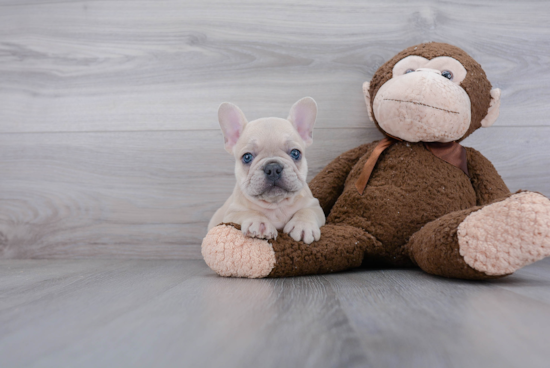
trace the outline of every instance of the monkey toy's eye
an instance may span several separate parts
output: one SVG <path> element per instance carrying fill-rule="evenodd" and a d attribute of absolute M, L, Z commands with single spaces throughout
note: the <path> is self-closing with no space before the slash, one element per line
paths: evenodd
<path fill-rule="evenodd" d="M 250 153 L 245 153 L 242 157 L 242 161 L 244 164 L 248 164 L 252 162 L 253 158 L 253 155 Z"/>
<path fill-rule="evenodd" d="M 290 153 L 290 155 L 293 159 L 297 161 L 298 160 L 301 158 L 301 152 L 299 150 L 295 149 L 293 149 Z"/>
<path fill-rule="evenodd" d="M 450 80 L 454 79 L 453 78 L 453 76 L 452 72 L 451 72 L 447 70 L 444 71 L 443 72 L 442 70 L 441 75 L 444 77 Z"/>
<path fill-rule="evenodd" d="M 415 71 L 412 69 L 407 69 L 404 74 L 407 74 L 413 72 Z"/>

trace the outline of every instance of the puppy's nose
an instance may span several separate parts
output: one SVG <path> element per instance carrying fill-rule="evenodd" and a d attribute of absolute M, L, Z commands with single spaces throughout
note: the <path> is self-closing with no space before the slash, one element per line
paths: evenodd
<path fill-rule="evenodd" d="M 268 180 L 273 181 L 273 182 L 279 179 L 283 170 L 283 166 L 278 163 L 268 163 L 264 168 L 264 172 Z"/>

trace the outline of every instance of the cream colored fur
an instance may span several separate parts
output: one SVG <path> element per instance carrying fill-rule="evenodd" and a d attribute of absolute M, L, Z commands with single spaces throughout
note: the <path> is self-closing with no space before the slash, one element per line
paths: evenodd
<path fill-rule="evenodd" d="M 276 262 L 275 254 L 272 247 L 267 241 L 248 237 L 243 237 L 240 231 L 231 226 L 217 226 L 208 233 L 204 239 L 202 245 L 202 254 L 204 259 L 208 266 L 218 274 L 225 277 L 236 277 L 259 278 L 268 276 Z"/>
<path fill-rule="evenodd" d="M 469 215 L 460 225 L 458 229 L 458 237 L 460 254 L 469 266 L 488 275 L 504 275 L 512 273 L 518 269 L 550 255 L 550 200 L 540 194 L 531 192 L 520 192 L 503 201 L 489 205 Z"/>
<path fill-rule="evenodd" d="M 419 70 L 426 69 L 437 70 L 441 72 L 446 70 L 452 72 L 453 76 L 451 82 L 458 85 L 465 79 L 467 72 L 463 65 L 456 59 L 449 57 L 438 57 L 430 60 L 423 57 L 412 55 L 414 56 L 409 56 L 399 61 L 394 67 L 392 71 L 393 77 L 395 78 L 399 76 L 405 75 L 408 70 L 418 71 Z"/>
<path fill-rule="evenodd" d="M 499 115 L 500 102 L 501 90 L 497 88 L 491 90 L 491 100 L 487 115 L 481 122 L 482 127 L 486 128 L 492 126 L 497 119 Z"/>
<path fill-rule="evenodd" d="M 320 228 L 325 222 L 325 217 L 317 199 L 313 197 L 306 181 L 308 168 L 304 153 L 307 146 L 312 143 L 312 133 L 317 111 L 315 101 L 310 98 L 304 98 L 294 104 L 287 119 L 275 118 L 264 118 L 248 122 L 242 112 L 237 106 L 226 103 L 221 105 L 219 111 L 220 125 L 224 134 L 226 149 L 233 154 L 236 160 L 235 171 L 237 183 L 232 194 L 222 207 L 213 216 L 209 224 L 208 230 L 223 222 L 240 224 L 243 233 L 251 237 L 270 239 L 276 238 L 278 230 L 282 230 L 297 241 L 303 240 L 307 245 L 320 238 Z M 277 163 L 283 167 L 282 175 L 275 186 L 265 178 L 264 167 L 270 163 Z M 293 149 L 298 149 L 302 154 L 301 160 L 295 160 L 289 155 Z M 255 157 L 250 164 L 243 163 L 242 158 L 245 153 L 250 153 Z"/>
<path fill-rule="evenodd" d="M 397 78 L 392 78 L 381 87 L 376 95 L 373 105 L 373 112 L 381 128 L 389 134 L 410 142 L 450 142 L 461 138 L 470 127 L 471 109 L 469 97 L 462 88 L 442 77 L 438 71 L 425 70 L 418 72 L 410 73 Z"/>
<path fill-rule="evenodd" d="M 399 61 L 393 68 L 393 77 L 380 88 L 371 107 L 369 90 L 370 82 L 363 83 L 363 92 L 371 121 L 375 117 L 381 128 L 390 135 L 412 142 L 449 142 L 457 140 L 463 136 L 470 126 L 471 114 L 470 99 L 460 85 L 468 73 L 459 61 L 453 58 L 447 57 L 439 57 L 429 60 L 419 56 L 409 56 Z M 500 91 L 498 88 L 491 91 L 492 100 L 487 115 L 481 123 L 483 127 L 489 127 L 495 122 L 499 114 L 500 100 Z M 451 81 L 441 75 L 443 71 L 448 71 L 452 73 Z"/>
<path fill-rule="evenodd" d="M 370 91 L 370 81 L 366 81 L 365 83 L 364 81 L 362 88 L 365 101 L 367 108 L 369 119 L 374 122 L 372 107 L 370 101 L 370 99 L 371 101 L 369 89 Z"/>

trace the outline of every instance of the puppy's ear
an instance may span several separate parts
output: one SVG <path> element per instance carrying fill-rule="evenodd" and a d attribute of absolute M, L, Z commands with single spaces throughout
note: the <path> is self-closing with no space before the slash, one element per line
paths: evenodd
<path fill-rule="evenodd" d="M 295 103 L 292 107 L 289 114 L 288 119 L 294 126 L 308 147 L 312 142 L 312 133 L 316 118 L 317 112 L 317 103 L 310 97 L 304 97 Z"/>
<path fill-rule="evenodd" d="M 220 126 L 224 136 L 225 148 L 227 152 L 231 153 L 234 146 L 238 140 L 247 122 L 245 115 L 236 105 L 226 102 L 221 104 L 218 110 L 218 117 Z"/>

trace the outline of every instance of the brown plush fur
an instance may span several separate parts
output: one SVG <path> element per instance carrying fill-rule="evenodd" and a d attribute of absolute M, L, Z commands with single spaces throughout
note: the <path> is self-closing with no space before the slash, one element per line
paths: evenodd
<path fill-rule="evenodd" d="M 311 192 L 318 199 L 327 217 L 327 225 L 321 228 L 321 239 L 309 245 L 296 241 L 281 232 L 276 241 L 271 242 L 277 261 L 269 276 L 274 277 L 329 273 L 363 265 L 376 266 L 386 265 L 403 267 L 415 265 L 430 273 L 442 276 L 469 279 L 495 278 L 469 266 L 460 253 L 457 229 L 467 216 L 494 202 L 506 200 L 510 192 L 492 164 L 475 149 L 466 148 L 469 177 L 460 169 L 438 158 L 422 144 L 402 141 L 393 144 L 381 154 L 373 170 L 363 195 L 359 194 L 355 184 L 365 163 L 376 146 L 377 142 L 362 145 L 342 154 L 326 166 L 310 183 Z M 427 43 L 407 48 L 383 65 L 375 74 L 370 85 L 370 94 L 372 102 L 379 88 L 392 77 L 392 68 L 401 59 L 410 55 L 418 55 L 429 59 L 439 56 L 450 56 L 461 62 L 469 73 L 461 84 L 471 99 L 471 125 L 462 139 L 478 129 L 489 108 L 491 86 L 479 64 L 461 50 L 451 45 L 436 43 Z"/>
<path fill-rule="evenodd" d="M 509 194 L 508 189 L 490 162 L 475 150 L 467 148 L 469 177 L 459 169 L 434 156 L 422 143 L 397 142 L 383 152 L 377 162 L 364 193 L 360 195 L 354 185 L 366 161 L 376 146 L 377 141 L 353 149 L 341 155 L 328 165 L 311 181 L 310 186 L 314 196 L 318 198 L 327 217 L 327 225 L 323 227 L 321 240 L 309 246 L 294 241 L 283 234 L 272 244 L 278 261 L 270 276 L 285 276 L 329 272 L 356 266 L 360 263 L 374 265 L 409 266 L 416 264 L 428 272 L 445 276 L 480 279 L 488 276 L 469 267 L 457 252 L 456 230 L 462 219 L 482 205 Z M 460 49 L 447 44 L 429 43 L 407 48 L 383 65 L 375 74 L 370 85 L 371 102 L 381 86 L 392 77 L 392 69 L 398 61 L 409 55 L 418 55 L 430 59 L 440 56 L 450 56 L 461 62 L 469 73 L 461 84 L 470 97 L 472 109 L 472 123 L 464 138 L 478 128 L 489 107 L 491 86 L 479 64 Z M 357 256 L 359 246 L 363 253 L 362 257 Z"/>
<path fill-rule="evenodd" d="M 459 84 L 469 96 L 471 103 L 471 124 L 469 129 L 459 141 L 463 140 L 481 126 L 481 122 L 487 113 L 491 99 L 490 92 L 492 87 L 485 74 L 480 64 L 458 47 L 443 43 L 430 42 L 410 47 L 400 52 L 380 67 L 373 77 L 370 84 L 371 108 L 373 107 L 374 98 L 382 85 L 392 78 L 392 70 L 396 63 L 408 56 L 414 55 L 423 57 L 428 59 L 432 59 L 436 57 L 445 56 L 451 57 L 457 60 L 463 65 L 467 72 L 466 78 Z M 374 116 L 374 123 L 382 133 L 387 134 L 380 127 Z"/>
<path fill-rule="evenodd" d="M 381 248 L 381 244 L 371 235 L 357 228 L 344 225 L 326 225 L 322 227 L 324 241 L 315 243 L 315 247 L 301 242 L 296 242 L 286 234 L 280 234 L 277 240 L 272 243 L 277 259 L 276 265 L 268 277 L 281 277 L 329 273 L 340 271 L 360 266 L 364 258 L 366 249 Z"/>
<path fill-rule="evenodd" d="M 474 207 L 469 209 L 450 213 L 427 224 L 419 231 L 414 233 L 406 247 L 413 261 L 426 272 L 432 274 L 452 278 L 473 279 L 477 280 L 481 279 L 496 278 L 478 271 L 467 265 L 459 252 L 459 248 L 457 232 L 458 227 L 468 215 L 480 209 L 482 207 Z"/>
<path fill-rule="evenodd" d="M 420 229 L 425 224 L 453 211 L 466 209 L 476 205 L 476 195 L 468 177 L 460 169 L 445 162 L 435 156 L 420 143 L 397 142 L 382 153 L 368 183 L 363 195 L 360 195 L 354 185 L 370 152 L 363 156 L 350 172 L 344 188 L 327 219 L 327 223 L 343 223 L 364 229 L 383 243 L 389 256 L 393 257 L 406 243 L 411 235 Z M 322 179 L 322 175 L 316 177 L 312 184 Z"/>
<path fill-rule="evenodd" d="M 498 199 L 508 196 L 511 193 L 490 161 L 473 148 L 465 147 L 467 152 L 468 168 L 470 175 L 471 183 L 476 193 L 476 205 L 485 205 L 493 202 Z"/>
<path fill-rule="evenodd" d="M 377 262 L 384 265 L 407 266 L 411 264 L 406 246 L 412 236 L 427 224 L 447 214 L 472 208 L 479 204 L 486 204 L 497 198 L 508 196 L 509 191 L 491 163 L 477 151 L 467 148 L 468 160 L 468 167 L 472 180 L 458 168 L 441 160 L 429 152 L 422 143 L 397 142 L 382 153 L 372 174 L 364 194 L 360 196 L 354 185 L 364 164 L 378 142 L 359 147 L 344 154 L 333 161 L 311 181 L 310 186 L 313 193 L 320 201 L 325 211 L 330 213 L 327 219 L 328 224 L 345 224 L 365 230 L 383 244 L 383 249 L 376 252 Z M 321 244 L 326 233 L 333 230 L 322 228 Z M 327 191 L 326 187 L 339 188 L 343 186 L 342 191 Z M 366 249 L 365 259 L 371 258 L 370 251 Z M 352 157 L 355 162 L 351 169 Z M 358 158 L 358 154 L 363 152 L 363 156 Z M 347 173 L 346 180 L 341 178 Z"/>

